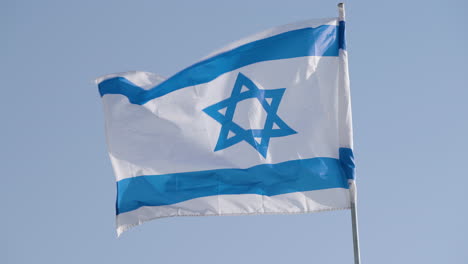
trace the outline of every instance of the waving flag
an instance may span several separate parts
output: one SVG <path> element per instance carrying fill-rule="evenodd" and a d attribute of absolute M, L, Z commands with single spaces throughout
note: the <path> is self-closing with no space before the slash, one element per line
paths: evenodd
<path fill-rule="evenodd" d="M 117 231 L 119 235 L 131 227 L 156 218 L 174 216 L 236 215 L 245 214 L 300 213 L 350 208 L 351 199 L 348 181 L 353 179 L 352 135 L 350 98 L 344 30 L 345 23 L 336 18 L 309 21 L 278 27 L 234 43 L 167 79 L 148 72 L 128 72 L 103 76 L 97 80 L 104 106 L 109 154 L 117 179 Z"/>

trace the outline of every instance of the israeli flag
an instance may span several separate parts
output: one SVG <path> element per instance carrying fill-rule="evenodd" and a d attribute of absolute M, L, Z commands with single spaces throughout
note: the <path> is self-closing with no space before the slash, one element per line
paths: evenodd
<path fill-rule="evenodd" d="M 236 42 L 166 79 L 148 72 L 130 72 L 107 75 L 97 79 L 104 106 L 108 150 L 117 181 L 117 231 L 119 235 L 131 227 L 156 218 L 175 216 L 188 216 L 305 213 L 350 208 L 349 180 L 353 180 L 352 128 L 349 83 L 344 35 L 345 22 L 337 18 L 308 21 L 277 27 Z"/>

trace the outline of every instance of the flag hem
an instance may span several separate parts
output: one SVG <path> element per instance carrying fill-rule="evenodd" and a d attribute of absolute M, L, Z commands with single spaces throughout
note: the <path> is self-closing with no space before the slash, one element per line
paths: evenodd
<path fill-rule="evenodd" d="M 260 213 L 256 212 L 246 213 L 231 213 L 209 214 L 189 214 L 179 215 L 161 216 L 155 217 L 148 219 L 142 220 L 137 223 L 133 224 L 125 224 L 117 227 L 116 231 L 118 239 L 125 231 L 130 230 L 132 228 L 143 224 L 143 223 L 162 218 L 179 217 L 194 217 L 217 216 L 236 216 L 259 215 L 293 215 L 313 213 L 332 211 L 344 210 L 351 209 L 351 206 L 347 206 L 349 207 L 332 208 L 312 210 L 303 211 L 299 212 L 266 212 Z"/>

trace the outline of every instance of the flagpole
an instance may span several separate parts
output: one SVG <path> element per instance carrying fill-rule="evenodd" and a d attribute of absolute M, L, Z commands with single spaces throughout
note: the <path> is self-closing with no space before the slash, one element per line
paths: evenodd
<path fill-rule="evenodd" d="M 352 234 L 353 238 L 354 260 L 354 264 L 360 264 L 360 253 L 359 242 L 358 227 L 357 204 L 357 194 L 355 181 L 352 178 L 349 182 L 350 199 L 351 209 Z M 345 21 L 345 10 L 344 3 L 339 3 L 338 5 L 339 17 L 339 21 Z"/>
<path fill-rule="evenodd" d="M 360 251 L 359 244 L 358 227 L 358 223 L 356 199 L 356 188 L 355 181 L 353 180 L 349 180 L 350 195 L 351 205 L 351 210 L 352 232 L 353 240 L 354 256 L 354 260 L 355 264 L 360 264 Z"/>

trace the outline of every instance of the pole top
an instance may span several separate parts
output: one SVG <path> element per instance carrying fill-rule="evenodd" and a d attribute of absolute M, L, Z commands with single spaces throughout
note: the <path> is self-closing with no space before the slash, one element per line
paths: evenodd
<path fill-rule="evenodd" d="M 338 3 L 338 4 L 339 18 L 340 21 L 344 21 L 345 19 L 345 7 L 344 3 Z"/>

